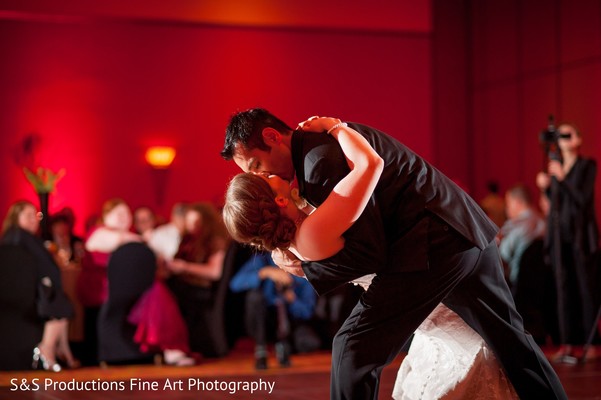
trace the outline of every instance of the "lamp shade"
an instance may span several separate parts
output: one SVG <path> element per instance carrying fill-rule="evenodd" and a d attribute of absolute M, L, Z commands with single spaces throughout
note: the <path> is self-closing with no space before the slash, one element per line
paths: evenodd
<path fill-rule="evenodd" d="M 162 169 L 168 168 L 172 163 L 175 157 L 176 153 L 175 148 L 168 146 L 154 146 L 148 148 L 145 154 L 145 158 L 149 165 L 151 165 L 153 168 Z"/>

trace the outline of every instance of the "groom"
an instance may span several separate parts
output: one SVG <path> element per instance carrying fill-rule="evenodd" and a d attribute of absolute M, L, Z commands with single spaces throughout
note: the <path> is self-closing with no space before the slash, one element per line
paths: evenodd
<path fill-rule="evenodd" d="M 394 359 L 414 331 L 441 301 L 479 333 L 496 354 L 521 399 L 567 399 L 558 378 L 542 352 L 524 328 L 503 276 L 503 270 L 494 238 L 497 228 L 470 197 L 445 176 L 395 139 L 368 126 L 353 123 L 349 125 L 363 135 L 385 161 L 385 168 L 368 206 L 358 220 L 345 234 L 345 248 L 334 256 L 322 261 L 302 263 L 303 272 L 320 295 L 358 277 L 372 273 L 378 274 L 335 337 L 333 345 L 331 399 L 377 399 L 381 370 Z M 226 160 L 233 160 L 243 171 L 266 172 L 291 180 L 297 179 L 301 195 L 316 207 L 323 202 L 336 184 L 350 170 L 338 142 L 325 133 L 294 131 L 282 121 L 264 109 L 251 109 L 233 115 L 227 128 L 224 148 L 221 153 Z"/>

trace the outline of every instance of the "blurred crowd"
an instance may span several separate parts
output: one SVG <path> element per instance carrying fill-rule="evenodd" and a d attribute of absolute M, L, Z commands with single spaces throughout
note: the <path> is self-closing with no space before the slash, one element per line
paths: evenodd
<path fill-rule="evenodd" d="M 26 365 L 51 371 L 107 363 L 134 363 L 160 359 L 166 364 L 180 366 L 193 365 L 206 359 L 226 356 L 240 338 L 249 338 L 254 346 L 255 368 L 267 369 L 269 349 L 273 348 L 278 363 L 283 367 L 291 365 L 291 354 L 329 348 L 332 338 L 360 296 L 361 289 L 350 285 L 318 298 L 307 280 L 290 275 L 276 266 L 269 254 L 232 242 L 224 228 L 220 210 L 210 202 L 176 203 L 166 221 L 146 205 L 132 210 L 124 199 L 114 198 L 105 201 L 98 218 L 89 218 L 84 235 L 74 233 L 75 215 L 69 207 L 48 216 L 42 215 L 34 203 L 19 200 L 9 208 L 2 227 L 1 273 L 7 273 L 11 261 L 20 269 L 31 268 L 32 291 L 25 293 L 17 286 L 4 289 L 4 302 L 13 295 L 30 296 L 35 308 L 22 313 L 3 307 L 4 320 L 29 319 L 34 333 L 16 332 L 17 342 L 35 339 L 34 343 L 23 343 L 27 351 Z M 589 350 L 592 358 L 598 340 L 599 280 L 598 233 L 594 202 L 596 162 L 579 154 L 583 138 L 572 124 L 559 125 L 558 151 L 549 161 L 546 169 L 533 178 L 539 191 L 536 199 L 528 185 L 516 184 L 501 193 L 496 182 L 489 182 L 487 196 L 481 199 L 480 205 L 500 228 L 497 240 L 504 263 L 506 279 L 527 329 L 538 343 L 557 346 L 556 362 L 569 362 Z M 40 223 L 44 218 L 48 228 L 47 238 L 40 235 Z M 24 364 L 4 365 L 2 369 L 18 369 Z M 129 279 L 121 273 L 134 265 Z"/>
<path fill-rule="evenodd" d="M 267 368 L 268 348 L 274 348 L 280 366 L 289 366 L 291 354 L 328 348 L 333 334 L 359 296 L 358 289 L 350 287 L 318 300 L 314 291 L 307 281 L 288 274 L 276 267 L 269 255 L 231 241 L 224 227 L 219 209 L 209 202 L 179 203 L 173 205 L 171 214 L 166 221 L 146 205 L 132 210 L 124 199 L 114 198 L 105 201 L 98 217 L 88 220 L 84 236 L 74 233 L 75 216 L 69 207 L 48 216 L 48 237 L 42 237 L 40 223 L 44 217 L 33 202 L 19 200 L 10 207 L 2 229 L 2 246 L 15 246 L 33 256 L 36 281 L 35 297 L 37 317 L 42 325 L 39 339 L 30 350 L 29 362 L 35 367 L 53 371 L 109 363 L 113 364 L 155 362 L 159 356 L 162 363 L 179 366 L 194 365 L 204 359 L 223 357 L 243 338 L 249 338 L 255 346 L 257 370 Z M 139 246 L 151 251 L 150 266 L 138 266 L 131 276 L 142 281 L 152 275 L 145 290 L 139 294 L 111 270 L 131 267 L 121 264 L 118 252 L 135 251 L 130 257 L 143 259 Z M 111 323 L 126 325 L 131 329 L 117 332 L 110 330 Z M 136 346 L 136 352 L 120 351 L 123 341 Z M 123 302 L 127 294 L 133 299 Z"/>

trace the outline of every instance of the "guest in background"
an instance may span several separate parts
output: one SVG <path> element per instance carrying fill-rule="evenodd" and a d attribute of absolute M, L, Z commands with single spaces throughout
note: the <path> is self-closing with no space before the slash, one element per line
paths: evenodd
<path fill-rule="evenodd" d="M 497 226 L 501 227 L 505 221 L 506 218 L 505 213 L 505 206 L 503 198 L 499 193 L 499 189 L 497 181 L 488 181 L 486 186 L 487 188 L 487 193 L 484 198 L 481 199 L 479 203 L 480 207 L 484 210 L 487 215 Z"/>
<path fill-rule="evenodd" d="M 598 250 L 598 233 L 594 205 L 594 191 L 597 168 L 596 161 L 582 157 L 580 153 L 582 142 L 581 134 L 574 125 L 565 123 L 558 126 L 557 131 L 560 135 L 558 142 L 560 157 L 550 157 L 547 171 L 537 174 L 537 185 L 550 200 L 550 208 L 548 220 L 548 233 L 545 243 L 556 278 L 558 305 L 558 314 L 561 348 L 553 358 L 556 362 L 570 362 L 574 354 L 574 346 L 586 343 L 588 333 L 592 330 L 596 311 L 591 287 L 592 281 L 589 269 L 593 254 Z"/>
<path fill-rule="evenodd" d="M 313 316 L 316 302 L 316 293 L 307 280 L 290 274 L 276 266 L 268 252 L 260 252 L 255 254 L 245 263 L 231 280 L 230 285 L 231 290 L 235 292 L 246 292 L 245 317 L 247 333 L 255 340 L 255 369 L 267 369 L 267 347 L 268 339 L 276 340 L 275 348 L 278 361 L 281 366 L 290 366 L 290 358 L 291 346 L 293 339 L 297 351 L 305 352 L 315 350 L 320 347 L 320 341 L 314 331 L 309 327 L 308 322 Z M 297 331 L 300 335 L 296 336 Z"/>
<path fill-rule="evenodd" d="M 546 231 L 546 223 L 533 206 L 530 193 L 526 186 L 519 184 L 508 189 L 505 195 L 506 214 L 508 218 L 502 227 L 499 233 L 499 248 L 502 259 L 508 264 L 508 280 L 514 296 L 519 272 L 521 256 L 528 246 L 536 239 L 543 238 Z"/>
<path fill-rule="evenodd" d="M 157 278 L 151 287 L 143 293 L 128 314 L 128 322 L 136 326 L 134 341 L 138 343 L 142 352 L 155 351 L 162 351 L 164 360 L 167 365 L 182 366 L 188 366 L 196 364 L 194 358 L 190 357 L 189 339 L 187 325 L 183 319 L 176 299 L 170 289 L 165 285 L 163 276 L 157 273 Z"/>
<path fill-rule="evenodd" d="M 50 252 L 46 249 L 41 239 L 36 235 L 39 229 L 40 218 L 36 207 L 28 201 L 17 201 L 10 208 L 3 224 L 2 231 L 2 243 L 6 243 L 20 246 L 33 255 L 36 261 L 39 281 L 38 286 L 38 310 L 40 317 L 46 320 L 41 341 L 33 350 L 33 368 L 41 366 L 43 369 L 57 372 L 62 368 L 57 362 L 57 358 L 64 360 L 69 367 L 74 368 L 78 367 L 79 363 L 72 355 L 68 340 L 68 318 L 73 317 L 73 308 L 63 291 L 59 268 Z"/>
<path fill-rule="evenodd" d="M 61 261 L 60 266 L 67 266 L 71 263 L 79 267 L 83 258 L 85 252 L 83 239 L 74 234 L 72 218 L 67 214 L 61 211 L 50 216 L 49 223 L 50 226 L 51 240 L 56 249 L 56 253 L 60 261 Z"/>
<path fill-rule="evenodd" d="M 149 246 L 157 255 L 161 260 L 172 260 L 177 252 L 183 235 L 185 231 L 185 217 L 187 206 L 183 203 L 177 203 L 173 205 L 169 222 L 155 228 L 150 234 L 147 242 Z"/>
<path fill-rule="evenodd" d="M 180 309 L 188 327 L 191 350 L 208 357 L 213 357 L 225 355 L 217 353 L 206 333 L 206 326 L 212 323 L 207 317 L 207 310 L 211 308 L 213 301 L 213 285 L 220 280 L 222 276 L 224 259 L 229 240 L 221 216 L 218 211 L 212 204 L 204 202 L 190 205 L 185 215 L 185 224 L 186 230 L 174 259 L 166 263 L 167 269 L 172 275 L 168 281 L 168 285 L 177 298 Z"/>
<path fill-rule="evenodd" d="M 132 220 L 132 215 L 129 207 L 123 199 L 114 198 L 105 202 L 102 208 L 102 219 L 101 224 L 92 229 L 85 243 L 86 253 L 82 262 L 82 270 L 78 280 L 77 289 L 78 297 L 84 308 L 84 342 L 91 353 L 87 356 L 86 362 L 96 364 L 97 335 L 96 331 L 98 314 L 102 305 L 106 300 L 108 293 L 107 264 L 111 253 L 125 243 L 142 241 L 142 236 L 131 232 Z"/>
<path fill-rule="evenodd" d="M 145 241 L 148 241 L 151 233 L 157 224 L 157 219 L 156 215 L 150 207 L 142 206 L 135 209 L 133 218 L 135 219 L 133 223 L 135 232 L 143 237 Z"/>
<path fill-rule="evenodd" d="M 133 308 L 128 321 L 138 326 L 135 339 L 141 346 L 142 351 L 146 351 L 151 348 L 157 348 L 163 352 L 164 362 L 169 365 L 182 366 L 195 365 L 195 360 L 190 355 L 189 338 L 187 325 L 182 316 L 176 299 L 174 295 L 164 282 L 169 277 L 169 272 L 166 268 L 166 261 L 172 261 L 179 248 L 180 243 L 185 230 L 185 216 L 187 208 L 184 203 L 178 203 L 173 206 L 169 222 L 146 232 L 145 236 L 148 246 L 157 254 L 157 277 L 155 283 L 141 298 Z"/>
<path fill-rule="evenodd" d="M 125 201 L 115 197 L 105 202 L 102 209 L 102 223 L 91 231 L 85 243 L 85 248 L 88 256 L 84 258 L 83 269 L 79 283 L 80 289 L 79 294 L 84 304 L 90 306 L 99 306 L 106 300 L 107 292 L 107 285 L 106 268 L 110 254 L 124 243 L 143 241 L 141 236 L 131 232 L 132 220 L 132 215 L 129 207 Z"/>
<path fill-rule="evenodd" d="M 69 324 L 69 340 L 75 353 L 80 354 L 84 336 L 83 332 L 84 320 L 84 312 L 83 307 L 78 298 L 76 291 L 77 283 L 81 269 L 81 265 L 85 252 L 83 239 L 73 233 L 74 219 L 74 215 L 70 209 L 65 208 L 50 216 L 49 223 L 49 228 L 51 236 L 51 251 L 61 271 L 61 277 L 64 291 L 74 308 L 74 315 Z"/>
<path fill-rule="evenodd" d="M 549 337 L 557 339 L 554 285 L 550 268 L 544 260 L 543 240 L 546 230 L 546 224 L 544 219 L 533 206 L 528 188 L 523 185 L 515 185 L 505 192 L 505 199 L 507 219 L 498 235 L 500 254 L 506 268 L 506 277 L 517 309 L 524 321 L 525 328 L 533 337 L 538 344 L 546 344 Z"/>

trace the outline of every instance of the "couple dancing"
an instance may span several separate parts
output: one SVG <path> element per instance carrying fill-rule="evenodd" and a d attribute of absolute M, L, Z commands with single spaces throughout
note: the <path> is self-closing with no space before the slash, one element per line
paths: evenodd
<path fill-rule="evenodd" d="M 393 360 L 416 329 L 428 332 L 459 321 L 460 329 L 476 331 L 496 356 L 511 384 L 502 390 L 515 391 L 521 399 L 567 399 L 561 383 L 539 347 L 524 329 L 503 276 L 503 270 L 494 237 L 497 229 L 470 197 L 441 173 L 393 138 L 368 126 L 352 123 L 346 124 L 335 118 L 310 118 L 294 130 L 264 109 L 252 109 L 235 114 L 228 125 L 222 157 L 235 162 L 243 171 L 258 174 L 240 174 L 232 179 L 227 191 L 224 219 L 232 236 L 239 241 L 253 244 L 275 252 L 278 265 L 292 273 L 306 276 L 318 293 L 323 294 L 345 283 L 357 280 L 364 285 L 366 291 L 334 338 L 332 354 L 331 398 L 336 399 L 377 399 L 380 371 Z M 445 368 L 433 362 L 409 373 L 427 384 L 428 374 L 441 372 Z M 317 208 L 309 216 L 300 210 L 302 201 L 288 185 L 296 178 L 301 197 Z M 447 321 L 449 311 L 440 309 L 440 302 L 462 318 Z M 483 398 L 495 397 L 487 388 L 481 387 Z M 417 360 L 433 355 L 415 354 L 407 356 Z M 395 392 L 407 382 L 396 379 Z M 456 340 L 457 336 L 449 335 L 445 339 Z M 401 366 L 400 375 L 409 372 Z"/>

